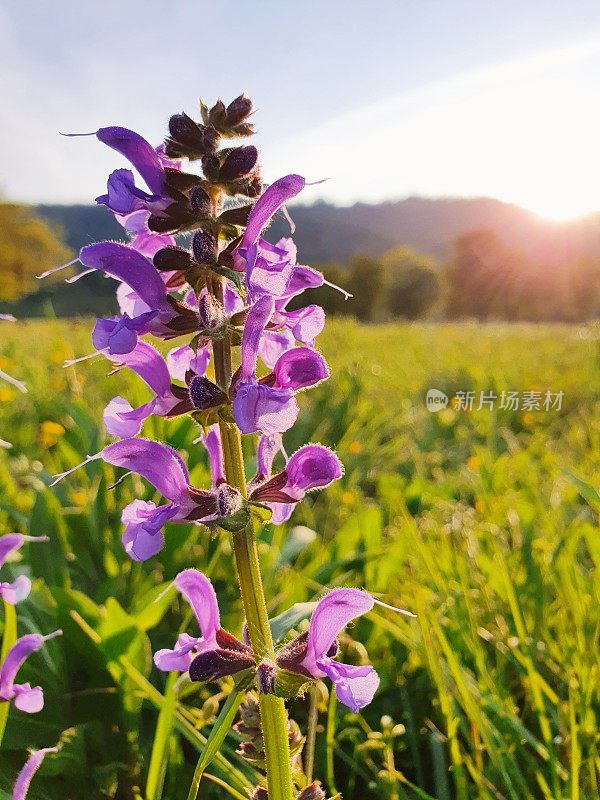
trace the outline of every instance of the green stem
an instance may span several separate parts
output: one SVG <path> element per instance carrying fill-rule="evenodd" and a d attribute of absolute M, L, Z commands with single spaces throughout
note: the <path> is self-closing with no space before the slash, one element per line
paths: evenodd
<path fill-rule="evenodd" d="M 4 630 L 2 643 L 2 647 L 0 653 L 0 663 L 4 662 L 8 652 L 13 646 L 17 639 L 16 611 L 14 606 L 4 601 Z M 1 745 L 6 727 L 10 706 L 10 702 L 6 701 L 0 701 L 0 745 Z"/>
<path fill-rule="evenodd" d="M 232 543 L 249 637 L 258 664 L 265 658 L 275 660 L 275 649 L 270 627 L 253 525 L 249 524 L 245 529 L 232 534 Z M 260 694 L 259 701 L 265 756 L 269 800 L 292 800 L 293 790 L 286 710 L 284 700 L 273 695 Z M 235 424 L 220 420 L 220 426 L 225 472 L 228 484 L 236 488 L 246 497 L 247 492 L 240 433 Z M 214 342 L 213 346 L 216 381 L 224 391 L 228 392 L 231 380 L 231 347 L 229 336 Z M 211 290 L 218 299 L 222 299 L 222 280 L 214 275 Z"/>
<path fill-rule="evenodd" d="M 305 772 L 306 780 L 309 785 L 312 781 L 313 775 L 317 724 L 318 720 L 318 707 L 319 689 L 318 684 L 313 684 L 309 690 L 310 703 L 309 708 L 306 743 L 304 748 L 305 758 Z"/>

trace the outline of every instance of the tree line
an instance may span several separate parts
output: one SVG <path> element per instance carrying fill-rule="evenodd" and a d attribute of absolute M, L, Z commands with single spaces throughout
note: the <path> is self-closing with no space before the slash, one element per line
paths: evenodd
<path fill-rule="evenodd" d="M 378 322 L 396 319 L 460 319 L 528 321 L 581 321 L 600 317 L 600 259 L 575 257 L 558 265 L 547 266 L 533 261 L 506 246 L 496 234 L 488 230 L 476 230 L 464 234 L 457 239 L 446 263 L 406 247 L 396 247 L 379 256 L 357 255 L 343 263 L 320 265 L 328 281 L 342 287 L 353 295 L 350 299 L 326 286 L 310 291 L 303 301 L 321 305 L 331 314 L 348 315 L 367 322 Z M 21 316 L 37 316 L 50 311 L 60 316 L 69 316 L 73 307 L 84 313 L 110 314 L 114 312 L 112 296 L 106 281 L 98 276 L 91 276 L 65 291 L 62 283 L 39 285 L 34 276 L 41 271 L 67 261 L 75 255 L 64 243 L 64 233 L 60 228 L 37 216 L 30 207 L 12 203 L 0 203 L 0 311 L 14 311 Z M 74 303 L 73 290 L 79 297 Z"/>

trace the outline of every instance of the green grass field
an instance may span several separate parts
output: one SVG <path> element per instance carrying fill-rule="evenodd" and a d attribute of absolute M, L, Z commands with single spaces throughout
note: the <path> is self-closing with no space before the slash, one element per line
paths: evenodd
<path fill-rule="evenodd" d="M 361 717 L 349 713 L 324 691 L 320 699 L 315 775 L 346 800 L 596 799 L 600 772 L 598 749 L 600 502 L 600 336 L 599 327 L 429 325 L 368 327 L 333 319 L 319 342 L 334 374 L 330 381 L 302 397 L 303 414 L 286 441 L 289 451 L 310 439 L 335 447 L 347 467 L 344 479 L 300 506 L 286 527 L 264 529 L 259 542 L 272 616 L 296 602 L 315 599 L 326 586 L 356 585 L 418 614 L 412 621 L 379 608 L 349 629 L 341 644 L 344 660 L 359 664 L 368 657 L 383 678 L 377 698 Z M 242 618 L 227 534 L 211 539 L 204 527 L 171 526 L 162 556 L 144 564 L 130 563 L 120 547 L 120 508 L 133 497 L 152 498 L 151 489 L 135 476 L 113 486 L 115 471 L 97 461 L 48 490 L 49 477 L 102 448 L 102 404 L 118 393 L 140 403 L 148 396 L 137 378 L 121 373 L 106 378 L 109 366 L 102 358 L 63 370 L 62 361 L 90 352 L 89 323 L 30 322 L 2 327 L 0 368 L 27 382 L 28 395 L 0 384 L 0 436 L 15 446 L 0 453 L 0 529 L 50 535 L 52 543 L 30 547 L 23 556 L 36 580 L 31 599 L 18 607 L 20 631 L 62 627 L 65 635 L 32 659 L 20 674 L 45 686 L 48 706 L 43 714 L 30 718 L 11 711 L 0 766 L 0 797 L 4 797 L 28 745 L 47 746 L 63 738 L 61 754 L 46 760 L 31 800 L 115 798 L 185 800 L 198 754 L 231 684 L 175 686 L 151 666 L 151 651 L 169 645 L 190 619 L 172 595 L 152 602 L 180 569 L 193 563 L 212 577 L 221 601 L 224 626 L 239 634 Z M 255 782 L 252 766 L 236 757 L 233 732 L 201 785 L 199 798 L 242 797 Z M 208 470 L 194 424 L 187 418 L 173 421 L 148 420 L 143 435 L 167 441 L 184 453 L 196 486 L 206 485 Z M 564 392 L 561 410 L 501 410 L 501 391 L 530 392 Z M 427 389 L 475 392 L 475 410 L 426 410 Z M 494 409 L 477 410 L 480 391 L 498 394 Z M 305 704 L 291 704 L 292 715 L 305 727 Z M 253 473 L 249 446 L 247 474 Z"/>

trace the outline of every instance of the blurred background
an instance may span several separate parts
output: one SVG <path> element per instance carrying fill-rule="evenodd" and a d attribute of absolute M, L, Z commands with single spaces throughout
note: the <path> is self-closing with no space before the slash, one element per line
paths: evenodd
<path fill-rule="evenodd" d="M 600 7 L 592 0 L 569 5 L 549 0 L 495 2 L 376 2 L 368 10 L 360 2 L 295 3 L 259 2 L 175 3 L 166 14 L 158 2 L 88 3 L 83 14 L 79 2 L 4 2 L 0 3 L 0 59 L 5 77 L 0 93 L 0 145 L 6 157 L 0 185 L 3 200 L 0 240 L 0 309 L 25 316 L 55 313 L 61 316 L 110 309 L 110 286 L 93 276 L 74 287 L 40 287 L 33 278 L 37 270 L 60 263 L 92 240 L 123 235 L 106 210 L 92 204 L 119 158 L 92 139 L 63 138 L 59 132 L 85 132 L 113 124 L 134 128 L 155 144 L 161 141 L 169 115 L 183 109 L 193 115 L 200 95 L 210 102 L 248 91 L 257 106 L 258 139 L 266 181 L 293 171 L 326 182 L 308 188 L 295 212 L 300 257 L 354 289 L 363 281 L 368 294 L 351 305 L 320 297 L 330 311 L 373 321 L 418 317 L 579 321 L 598 316 L 600 292 L 600 169 L 596 148 L 600 135 Z M 282 223 L 272 233 L 286 232 Z"/>
<path fill-rule="evenodd" d="M 295 603 L 313 600 L 328 586 L 365 586 L 387 601 L 418 613 L 415 621 L 377 610 L 341 637 L 346 662 L 375 664 L 382 679 L 377 699 L 359 717 L 338 706 L 325 689 L 319 699 L 315 773 L 330 795 L 350 800 L 597 800 L 598 790 L 598 692 L 600 447 L 600 6 L 596 1 L 384 0 L 170 2 L 0 0 L 0 145 L 4 158 L 0 189 L 0 313 L 17 316 L 15 325 L 0 321 L 0 369 L 25 383 L 27 392 L 0 380 L 0 437 L 13 446 L 0 449 L 0 530 L 50 535 L 51 543 L 25 548 L 22 562 L 4 566 L 2 580 L 27 570 L 35 582 L 30 599 L 18 607 L 20 632 L 63 628 L 65 635 L 28 661 L 21 678 L 45 685 L 45 713 L 26 719 L 11 711 L 0 757 L 0 800 L 7 795 L 27 748 L 62 742 L 32 785 L 31 800 L 178 800 L 186 796 L 196 761 L 230 686 L 227 680 L 174 694 L 174 680 L 152 669 L 151 650 L 171 645 L 175 631 L 186 629 L 185 609 L 169 595 L 154 601 L 181 568 L 197 563 L 216 583 L 225 627 L 239 633 L 242 615 L 226 534 L 211 539 L 200 526 L 169 526 L 164 554 L 142 565 L 128 561 L 120 545 L 120 509 L 134 497 L 160 502 L 147 484 L 96 462 L 50 490 L 50 475 L 72 467 L 106 443 L 101 410 L 118 393 L 135 405 L 150 397 L 140 380 L 97 359 L 63 369 L 63 362 L 89 354 L 93 318 L 114 312 L 114 282 L 92 274 L 69 286 L 61 277 L 39 283 L 34 275 L 75 257 L 80 246 L 124 233 L 94 198 L 105 191 L 107 174 L 125 163 L 93 138 L 64 138 L 61 133 L 90 132 L 107 125 L 126 125 L 158 146 L 171 114 L 184 110 L 197 119 L 197 99 L 230 101 L 244 90 L 253 98 L 265 181 L 296 171 L 314 182 L 290 208 L 301 263 L 311 264 L 354 295 L 350 300 L 324 287 L 303 300 L 323 304 L 330 317 L 318 344 L 331 366 L 332 380 L 301 397 L 302 414 L 285 441 L 289 452 L 311 439 L 334 447 L 347 468 L 343 480 L 300 505 L 287 525 L 264 527 L 259 548 L 272 617 Z M 201 800 L 246 796 L 260 775 L 235 753 L 238 740 L 232 732 L 201 785 Z M 196 486 L 208 482 L 207 462 L 191 418 L 146 422 L 143 435 L 168 442 L 185 456 Z M 431 388 L 450 398 L 446 408 L 427 408 Z M 290 230 L 280 217 L 267 232 L 275 240 Z M 292 703 L 292 715 L 305 728 L 306 705 Z M 250 442 L 245 451 L 247 475 L 256 470 Z M 160 725 L 164 750 L 154 746 Z"/>

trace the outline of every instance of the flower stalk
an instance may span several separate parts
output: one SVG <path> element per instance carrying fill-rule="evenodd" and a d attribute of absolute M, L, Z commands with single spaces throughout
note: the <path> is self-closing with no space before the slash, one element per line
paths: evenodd
<path fill-rule="evenodd" d="M 257 663 L 266 658 L 274 661 L 276 656 L 269 620 L 258 555 L 253 523 L 251 521 L 245 528 L 232 534 L 232 544 L 241 595 L 250 641 Z M 286 710 L 284 700 L 273 695 L 260 694 L 259 704 L 264 745 L 269 800 L 293 800 L 293 787 Z M 228 484 L 239 490 L 243 497 L 247 497 L 247 492 L 240 432 L 236 425 L 221 419 L 219 423 L 226 479 Z M 227 393 L 231 379 L 231 350 L 229 337 L 214 342 L 214 364 L 216 380 L 220 387 Z M 213 278 L 211 288 L 216 298 L 222 297 L 222 278 Z"/>

